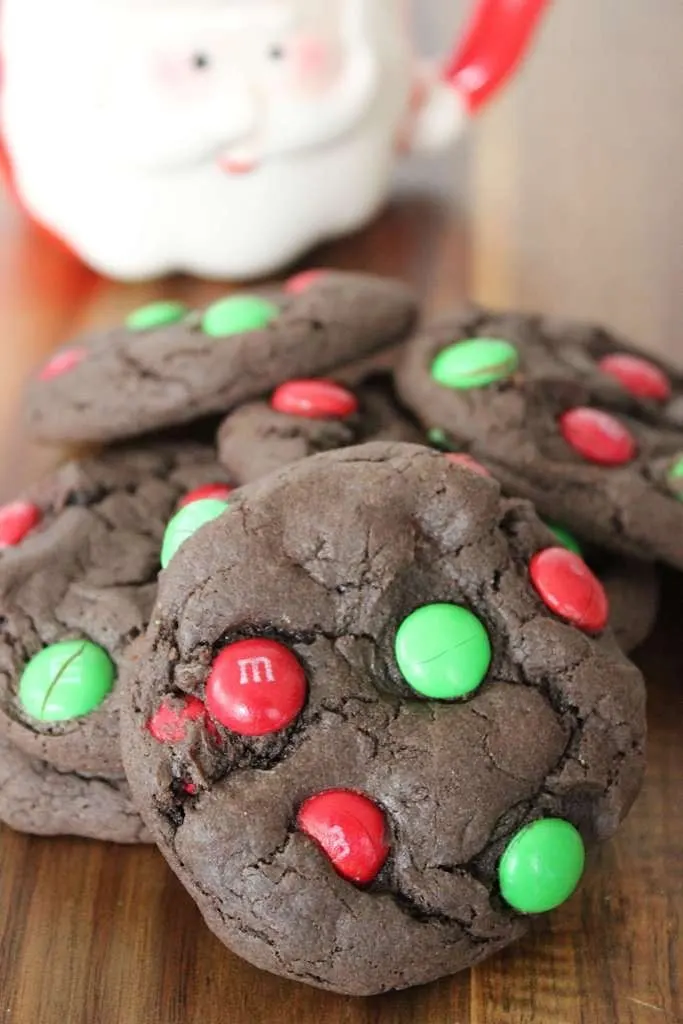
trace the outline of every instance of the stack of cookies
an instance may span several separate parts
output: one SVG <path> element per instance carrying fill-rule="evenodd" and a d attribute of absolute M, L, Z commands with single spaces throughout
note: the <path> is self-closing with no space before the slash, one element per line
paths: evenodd
<path fill-rule="evenodd" d="M 683 379 L 600 329 L 471 309 L 424 329 L 411 291 L 397 282 L 329 271 L 298 275 L 279 290 L 226 298 L 200 311 L 167 301 L 132 312 L 124 326 L 62 349 L 35 377 L 27 393 L 27 423 L 42 441 L 105 444 L 0 511 L 0 820 L 19 830 L 156 844 L 225 945 L 260 967 L 314 985 L 359 996 L 419 984 L 477 963 L 523 934 L 533 916 L 557 908 L 577 889 L 591 847 L 613 835 L 638 793 L 644 769 L 645 699 L 642 676 L 625 655 L 650 632 L 658 607 L 657 561 L 683 567 Z"/>

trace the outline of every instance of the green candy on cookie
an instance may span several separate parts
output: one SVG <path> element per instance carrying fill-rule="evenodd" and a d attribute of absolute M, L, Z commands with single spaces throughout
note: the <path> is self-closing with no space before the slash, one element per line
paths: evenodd
<path fill-rule="evenodd" d="M 431 699 L 451 700 L 465 697 L 478 688 L 486 676 L 492 657 L 490 640 L 484 626 L 472 612 L 461 606 L 443 603 L 423 606 L 415 611 L 403 621 L 396 634 L 395 651 L 398 666 L 404 678 L 414 690 Z"/>
<path fill-rule="evenodd" d="M 488 338 L 476 338 L 452 344 L 439 353 L 432 364 L 431 373 L 434 380 L 443 386 L 451 389 L 464 390 L 484 387 L 510 376 L 516 371 L 519 365 L 519 355 L 515 346 L 506 341 Z"/>
<path fill-rule="evenodd" d="M 554 535 L 561 545 L 581 557 L 584 557 L 583 551 L 579 542 L 570 531 L 560 525 L 547 520 L 545 524 Z"/>
<path fill-rule="evenodd" d="M 40 721 L 51 722 L 73 719 L 90 713 L 99 707 L 113 688 L 115 677 L 115 667 L 106 651 L 89 640 L 73 639 L 54 644 L 43 649 L 28 662 L 21 677 L 18 690 L 19 701 L 26 712 Z"/>
<path fill-rule="evenodd" d="M 257 296 L 237 295 L 220 300 L 207 308 L 202 319 L 202 328 L 204 333 L 212 337 L 226 337 L 247 332 L 263 329 L 276 319 L 279 314 L 278 306 Z"/>
<path fill-rule="evenodd" d="M 668 480 L 670 488 L 675 497 L 683 501 L 683 457 L 679 457 L 673 464 L 669 470 L 668 475 Z"/>
<path fill-rule="evenodd" d="M 580 882 L 585 867 L 585 851 L 582 837 L 574 826 L 565 820 L 549 818 L 537 821 L 523 828 L 511 841 L 500 860 L 498 872 L 502 898 L 513 908 L 521 913 L 536 914 L 550 911 L 568 900 Z"/>
<path fill-rule="evenodd" d="M 182 321 L 188 314 L 189 310 L 185 304 L 175 301 L 159 301 L 144 306 L 130 314 L 126 320 L 125 325 L 129 330 L 142 332 L 155 329 Z"/>
<path fill-rule="evenodd" d="M 192 502 L 179 510 L 167 525 L 163 539 L 160 560 L 162 568 L 166 568 L 182 544 L 199 530 L 202 526 L 223 514 L 228 507 L 228 502 L 217 499 L 205 499 Z"/>

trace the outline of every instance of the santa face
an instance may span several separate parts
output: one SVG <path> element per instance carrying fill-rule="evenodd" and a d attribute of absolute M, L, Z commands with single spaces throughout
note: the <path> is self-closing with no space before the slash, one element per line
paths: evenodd
<path fill-rule="evenodd" d="M 407 149 L 447 144 L 462 129 L 466 112 L 477 108 L 515 64 L 532 22 L 547 0 L 478 0 L 481 13 L 444 74 L 415 75 L 406 0 L 59 0 L 0 0 L 0 41 L 3 63 L 2 128 L 18 194 L 31 213 L 66 241 L 93 266 L 115 277 L 140 278 L 183 269 L 213 277 L 247 278 L 273 272 L 317 242 L 361 227 L 380 209 L 389 187 L 399 141 Z"/>
<path fill-rule="evenodd" d="M 2 0 L 0 7 L 5 75 L 2 112 L 4 133 L 20 196 L 31 212 L 96 267 L 115 277 L 144 277 L 179 269 L 214 277 L 251 277 L 271 272 L 319 240 L 355 229 L 375 214 L 385 196 L 395 157 L 393 145 L 409 99 L 412 60 L 410 37 L 399 0 L 167 0 L 59 0 Z"/>
<path fill-rule="evenodd" d="M 100 74 L 100 89 L 83 99 L 91 143 L 116 162 L 147 169 L 162 170 L 215 161 L 228 173 L 251 171 L 268 159 L 325 145 L 352 131 L 366 116 L 376 101 L 380 77 L 378 61 L 363 0 L 249 0 L 218 7 L 206 6 L 189 14 L 171 10 L 137 15 L 125 30 L 113 41 Z"/>

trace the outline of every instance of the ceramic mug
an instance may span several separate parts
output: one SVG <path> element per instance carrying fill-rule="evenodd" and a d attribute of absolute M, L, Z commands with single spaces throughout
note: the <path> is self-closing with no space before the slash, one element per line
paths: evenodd
<path fill-rule="evenodd" d="M 1 117 L 3 138 L 16 194 L 29 213 L 96 269 L 115 278 L 140 280 L 178 270 L 215 278 L 247 279 L 277 271 L 318 242 L 356 230 L 375 215 L 386 199 L 395 162 L 400 152 L 446 147 L 507 78 L 523 55 L 548 0 L 479 0 L 469 25 L 444 70 L 419 66 L 411 38 L 408 0 L 126 0 L 3 0 L 0 31 L 3 69 Z"/>

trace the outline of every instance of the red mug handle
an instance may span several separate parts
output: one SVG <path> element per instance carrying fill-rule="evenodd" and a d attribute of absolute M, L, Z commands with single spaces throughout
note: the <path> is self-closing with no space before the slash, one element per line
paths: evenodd
<path fill-rule="evenodd" d="M 500 89 L 515 70 L 525 55 L 533 35 L 550 0 L 478 0 L 463 35 L 439 77 L 443 85 L 442 92 L 447 93 L 452 89 L 457 97 L 455 104 L 453 94 L 442 119 L 457 130 L 458 112 L 473 115 Z M 3 179 L 20 203 L 14 184 L 11 163 L 3 145 L 0 125 L 0 183 Z M 417 80 L 409 121 L 414 128 L 414 119 L 427 98 L 430 88 Z M 399 140 L 401 148 L 411 148 L 409 127 L 404 140 Z M 437 133 L 445 137 L 454 134 L 446 126 L 444 131 Z M 0 62 L 0 90 L 2 85 L 2 67 Z"/>
<path fill-rule="evenodd" d="M 474 114 L 500 89 L 515 70 L 525 55 L 533 35 L 551 0 L 479 0 L 467 26 L 454 52 L 444 68 L 443 79 L 456 90 L 469 113 Z"/>

